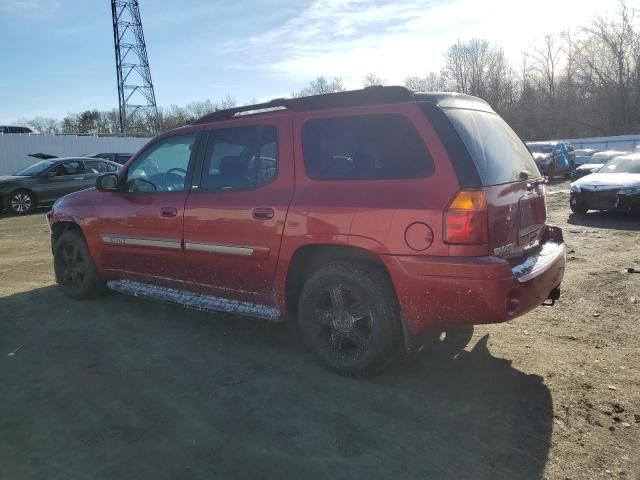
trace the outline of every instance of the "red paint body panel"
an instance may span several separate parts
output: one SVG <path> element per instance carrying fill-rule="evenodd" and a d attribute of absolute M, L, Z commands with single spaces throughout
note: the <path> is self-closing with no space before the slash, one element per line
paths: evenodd
<path fill-rule="evenodd" d="M 520 282 L 513 274 L 509 262 L 493 257 L 476 257 L 469 260 L 431 257 L 399 256 L 381 256 L 395 286 L 402 313 L 413 333 L 419 335 L 436 326 L 497 323 L 506 321 L 526 313 L 543 303 L 553 288 L 560 285 L 564 274 L 565 262 L 564 248 L 546 270 L 528 281 Z M 518 308 L 510 312 L 507 306 L 507 299 L 516 299 Z"/>
<path fill-rule="evenodd" d="M 271 125 L 279 129 L 278 176 L 272 183 L 250 191 L 206 191 L 188 186 L 185 192 L 140 193 L 132 194 L 89 190 L 69 195 L 53 209 L 49 223 L 72 222 L 80 225 L 98 270 L 105 279 L 129 278 L 278 307 L 283 314 L 287 311 L 286 297 L 287 277 L 292 260 L 299 249 L 312 244 L 356 247 L 376 255 L 388 270 L 406 323 L 415 335 L 435 326 L 501 322 L 523 314 L 542 303 L 561 282 L 565 265 L 564 248 L 545 269 L 520 282 L 514 275 L 510 262 L 542 243 L 545 226 L 544 196 L 539 187 L 529 188 L 526 181 L 485 188 L 489 241 L 479 245 L 449 245 L 443 241 L 443 213 L 462 187 L 442 141 L 417 102 L 378 105 L 297 112 L 282 111 L 257 114 L 207 124 L 182 128 L 159 136 L 144 148 L 170 135 L 249 125 Z M 305 171 L 300 129 L 307 120 L 346 115 L 363 115 L 380 113 L 404 115 L 415 127 L 434 160 L 435 170 L 426 178 L 394 180 L 312 180 Z M 418 222 L 432 231 L 429 247 L 421 251 L 412 249 L 404 238 L 408 226 Z M 107 235 L 178 243 L 179 248 L 111 245 L 102 238 Z M 511 245 L 503 259 L 492 254 L 505 245 Z M 163 217 L 163 209 L 175 209 L 176 216 Z M 122 168 L 122 175 L 137 157 L 139 153 Z M 189 249 L 193 243 L 206 249 Z M 510 298 L 516 307 L 506 305 Z"/>
<path fill-rule="evenodd" d="M 189 243 L 210 244 L 248 248 L 254 250 L 251 256 L 222 254 L 185 250 L 186 264 L 190 280 L 196 284 L 198 291 L 231 298 L 270 305 L 274 305 L 273 281 L 280 251 L 280 246 L 288 209 L 294 191 L 294 163 L 291 138 L 291 114 L 282 114 L 262 120 L 259 124 L 277 127 L 279 136 L 278 163 L 278 174 L 273 182 L 254 190 L 244 191 L 231 190 L 215 191 L 195 190 L 190 194 L 186 205 L 184 225 L 184 242 Z M 256 125 L 256 120 L 252 117 L 216 124 L 211 129 Z M 255 211 L 273 211 L 271 218 L 256 218 Z"/>

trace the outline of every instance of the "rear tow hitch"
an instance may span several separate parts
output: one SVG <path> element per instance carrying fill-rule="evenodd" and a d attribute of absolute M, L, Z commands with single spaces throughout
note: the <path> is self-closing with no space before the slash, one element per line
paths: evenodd
<path fill-rule="evenodd" d="M 556 286 L 549 294 L 547 299 L 541 304 L 544 306 L 554 306 L 556 301 L 560 298 L 560 288 Z"/>

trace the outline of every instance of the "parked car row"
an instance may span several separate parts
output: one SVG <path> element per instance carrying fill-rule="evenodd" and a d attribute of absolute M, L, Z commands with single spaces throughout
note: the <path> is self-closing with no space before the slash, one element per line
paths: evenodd
<path fill-rule="evenodd" d="M 606 163 L 614 158 L 631 154 L 630 152 L 607 150 L 608 151 L 595 152 L 589 156 L 587 161 L 575 169 L 570 179 L 575 180 L 598 171 Z"/>
<path fill-rule="evenodd" d="M 0 206 L 7 211 L 17 214 L 25 214 L 37 207 L 52 205 L 59 198 L 67 194 L 95 186 L 96 179 L 101 173 L 116 172 L 121 165 L 108 160 L 83 157 L 67 157 L 65 158 L 53 158 L 39 161 L 21 170 L 10 176 L 0 176 Z"/>
<path fill-rule="evenodd" d="M 599 166 L 594 173 L 590 173 L 571 184 L 570 191 L 570 207 L 573 212 L 582 214 L 592 210 L 640 211 L 640 153 L 623 155 L 616 155 L 603 165 Z"/>
<path fill-rule="evenodd" d="M 77 157 L 58 157 L 54 155 L 43 153 L 35 153 L 28 156 L 42 160 L 8 176 L 0 176 L 0 211 L 4 210 L 16 214 L 27 214 L 35 208 L 50 206 L 59 198 L 67 194 L 95 186 L 96 177 L 103 173 L 115 172 L 134 155 L 130 153 L 102 153 Z"/>
<path fill-rule="evenodd" d="M 575 154 L 573 145 L 561 142 L 525 142 L 533 157 L 538 168 L 542 174 L 548 177 L 561 176 L 569 178 L 575 166 Z"/>

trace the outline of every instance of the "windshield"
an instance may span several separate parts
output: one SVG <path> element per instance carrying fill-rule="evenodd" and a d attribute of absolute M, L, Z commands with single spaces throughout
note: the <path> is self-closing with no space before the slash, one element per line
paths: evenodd
<path fill-rule="evenodd" d="M 553 148 L 549 145 L 528 145 L 529 150 L 534 153 L 551 153 Z"/>
<path fill-rule="evenodd" d="M 523 180 L 523 171 L 530 177 L 536 177 L 540 175 L 538 168 L 531 154 L 517 135 L 500 116 L 494 113 L 462 109 L 445 109 L 446 114 L 460 135 L 468 150 L 474 162 L 484 186 L 488 186 L 514 182 Z"/>
<path fill-rule="evenodd" d="M 640 174 L 640 158 L 618 157 L 611 160 L 598 170 L 599 173 L 629 173 Z"/>
<path fill-rule="evenodd" d="M 54 161 L 44 160 L 38 162 L 15 173 L 15 176 L 31 176 L 38 175 L 42 173 L 50 167 L 56 163 Z"/>

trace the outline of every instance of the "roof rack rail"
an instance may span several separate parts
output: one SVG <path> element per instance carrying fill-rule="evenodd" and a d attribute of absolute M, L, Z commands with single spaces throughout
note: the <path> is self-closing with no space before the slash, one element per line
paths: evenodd
<path fill-rule="evenodd" d="M 279 98 L 263 103 L 250 105 L 217 111 L 206 115 L 193 122 L 194 125 L 208 123 L 227 119 L 237 116 L 273 110 L 286 109 L 296 111 L 305 111 L 339 107 L 358 106 L 374 104 L 408 101 L 414 99 L 414 92 L 402 86 L 372 86 L 362 89 L 302 97 L 289 99 L 285 98 Z"/>

